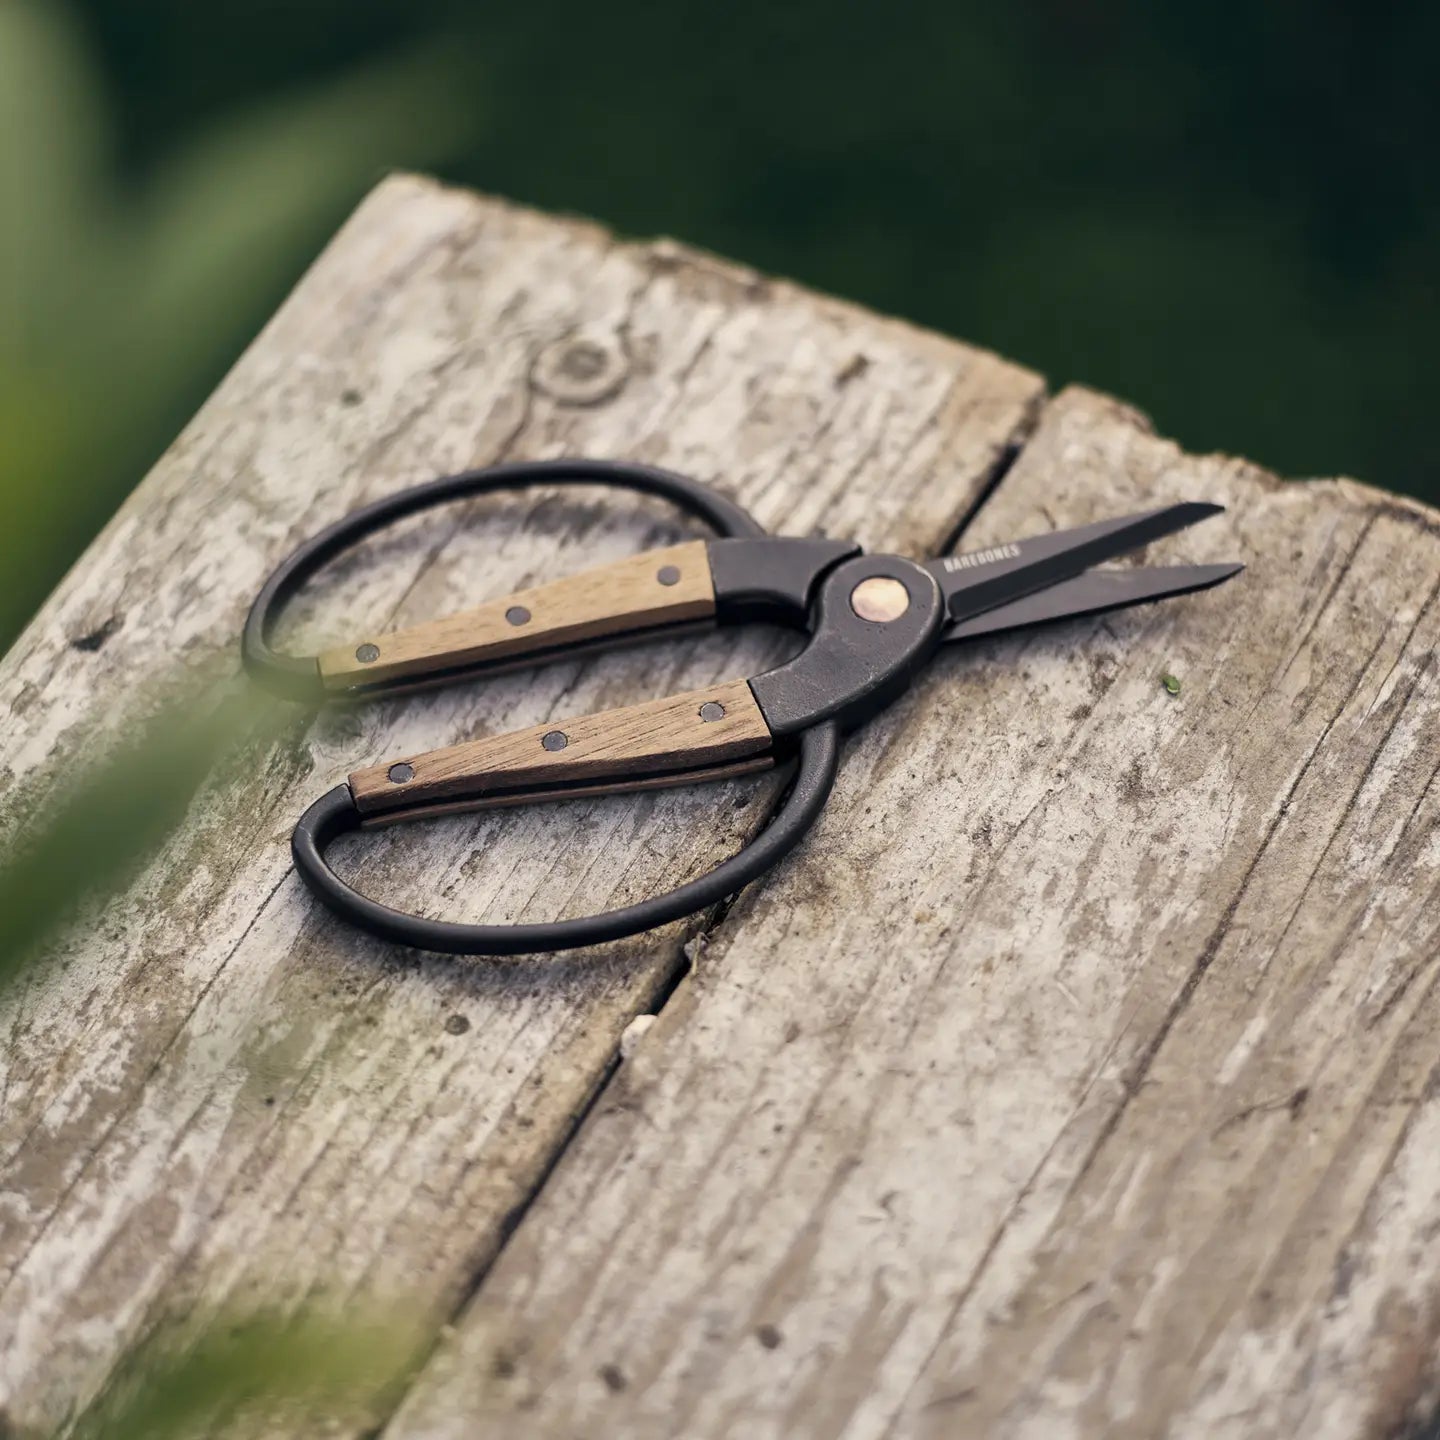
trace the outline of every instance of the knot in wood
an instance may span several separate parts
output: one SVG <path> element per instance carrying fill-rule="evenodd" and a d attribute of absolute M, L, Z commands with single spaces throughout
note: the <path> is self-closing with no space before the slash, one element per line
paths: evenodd
<path fill-rule="evenodd" d="M 629 363 L 622 345 L 614 335 L 587 332 L 568 336 L 546 347 L 539 355 L 532 370 L 532 381 L 536 388 L 564 405 L 585 406 L 601 404 L 613 398 L 623 387 L 629 372 Z"/>

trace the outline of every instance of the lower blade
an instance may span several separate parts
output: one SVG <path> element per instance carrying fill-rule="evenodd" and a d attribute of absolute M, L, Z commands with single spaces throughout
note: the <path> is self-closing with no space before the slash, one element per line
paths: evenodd
<path fill-rule="evenodd" d="M 1240 563 L 1108 570 L 1094 570 L 949 626 L 942 634 L 942 643 L 956 642 L 1161 600 L 1218 585 L 1244 570 Z"/>

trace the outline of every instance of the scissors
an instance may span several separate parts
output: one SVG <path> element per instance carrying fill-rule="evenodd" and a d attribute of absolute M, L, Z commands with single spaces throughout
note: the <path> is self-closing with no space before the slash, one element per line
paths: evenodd
<path fill-rule="evenodd" d="M 269 579 L 252 605 L 241 639 L 245 667 L 257 681 L 281 695 L 313 703 L 356 700 L 574 656 L 604 645 L 671 636 L 701 624 L 777 623 L 801 630 L 809 641 L 795 657 L 764 673 L 656 700 L 401 757 L 357 770 L 305 810 L 292 836 L 292 853 L 302 881 L 334 914 L 384 939 L 427 950 L 494 956 L 552 951 L 611 941 L 690 915 L 731 896 L 789 854 L 820 815 L 836 777 L 841 739 L 894 702 L 942 646 L 1190 593 L 1219 584 L 1244 569 L 1236 563 L 1145 568 L 1092 568 L 1222 511 L 1218 504 L 1188 502 L 964 553 L 919 560 L 864 551 L 854 542 L 824 538 L 774 537 L 722 493 L 679 474 L 627 462 L 569 459 L 475 469 L 414 487 L 355 512 L 298 548 Z M 325 858 L 329 844 L 345 832 L 461 811 L 697 783 L 763 770 L 784 762 L 795 769 L 779 810 L 755 839 L 707 873 L 663 895 L 593 916 L 513 925 L 469 925 L 409 915 L 361 894 L 336 874 Z M 455 499 L 535 485 L 608 485 L 660 497 L 707 524 L 715 538 L 692 540 L 543 584 L 455 614 L 302 658 L 280 654 L 270 644 L 278 613 L 304 582 L 340 552 L 403 517 Z"/>

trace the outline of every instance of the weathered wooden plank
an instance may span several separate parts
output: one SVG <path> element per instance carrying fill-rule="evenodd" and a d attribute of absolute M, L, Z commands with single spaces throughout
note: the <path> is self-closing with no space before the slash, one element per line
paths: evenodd
<path fill-rule="evenodd" d="M 603 658 L 331 715 L 226 769 L 197 799 L 185 826 L 127 893 L 62 942 L 63 966 L 6 1001 L 0 1145 L 0 1408 L 16 1426 L 48 1427 L 92 1395 L 143 1336 L 229 1305 L 404 1296 L 435 1326 L 458 1304 L 611 1064 L 624 1026 L 665 991 L 681 962 L 682 928 L 575 957 L 502 964 L 423 960 L 371 943 L 319 913 L 289 872 L 287 833 L 302 806 L 358 764 L 750 673 L 775 647 L 763 637 L 730 637 Z M 7 730 L 3 833 L 20 835 L 57 772 L 113 735 L 121 711 L 177 653 L 197 671 L 232 675 L 241 618 L 262 577 L 301 538 L 362 502 L 438 472 L 493 460 L 583 453 L 641 458 L 718 482 L 772 526 L 929 551 L 955 526 L 1038 407 L 1040 381 L 1006 362 L 674 246 L 619 243 L 600 230 L 399 178 L 375 193 L 0 666 Z M 773 790 L 765 782 L 441 822 L 367 838 L 359 871 L 367 889 L 461 919 L 543 918 L 621 903 L 703 868 L 760 821 Z M 428 517 L 335 568 L 298 621 L 303 638 L 333 643 L 366 626 L 402 625 L 684 536 L 656 507 L 541 492 Z"/>
<path fill-rule="evenodd" d="M 1072 391 L 1055 402 L 967 539 L 978 544 L 1187 497 L 1224 500 L 1232 513 L 1166 544 L 1167 555 L 1247 560 L 1249 575 L 1216 593 L 957 652 L 850 746 L 834 800 L 813 839 L 769 883 L 749 889 L 612 1079 L 456 1329 L 385 1432 L 386 1440 L 493 1434 L 794 1437 L 965 1436 L 1384 1436 L 1421 1397 L 1436 1345 L 1440 1019 L 1440 677 L 1440 516 L 1346 481 L 1287 486 L 1236 460 L 1185 456 L 1112 401 Z"/>

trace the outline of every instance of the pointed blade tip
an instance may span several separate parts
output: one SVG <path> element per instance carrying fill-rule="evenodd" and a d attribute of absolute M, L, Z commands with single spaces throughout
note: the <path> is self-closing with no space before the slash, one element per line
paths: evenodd
<path fill-rule="evenodd" d="M 1211 501 L 1184 501 L 1178 503 L 1172 508 L 1177 511 L 1194 514 L 1196 521 L 1224 512 L 1226 508 L 1223 504 Z"/>
<path fill-rule="evenodd" d="M 1217 586 L 1238 575 L 1246 569 L 1244 562 L 1218 562 L 1184 567 L 1174 567 L 1173 573 L 1178 577 L 1188 575 L 1193 577 L 1193 583 L 1185 587 L 1193 591 Z"/>

